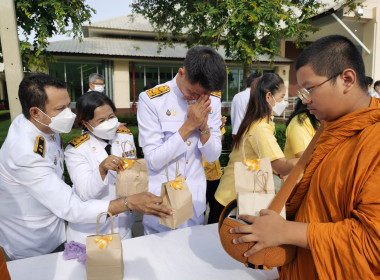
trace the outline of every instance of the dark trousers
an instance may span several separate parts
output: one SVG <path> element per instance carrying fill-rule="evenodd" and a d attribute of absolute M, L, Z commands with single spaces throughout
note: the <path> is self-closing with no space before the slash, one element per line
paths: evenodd
<path fill-rule="evenodd" d="M 224 208 L 224 206 L 219 203 L 215 198 L 214 196 L 220 181 L 221 180 L 216 180 L 212 181 L 207 181 L 206 198 L 207 203 L 209 203 L 210 212 L 209 213 L 208 220 L 208 224 L 214 223 L 218 223 L 219 219 L 220 216 Z"/>

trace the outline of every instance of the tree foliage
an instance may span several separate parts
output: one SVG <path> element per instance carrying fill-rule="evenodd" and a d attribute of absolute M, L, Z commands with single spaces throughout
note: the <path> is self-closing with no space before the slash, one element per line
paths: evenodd
<path fill-rule="evenodd" d="M 322 6 L 321 1 L 315 0 L 169 0 L 134 0 L 132 7 L 134 12 L 141 14 L 148 19 L 158 33 L 158 39 L 166 45 L 170 45 L 177 41 L 185 40 L 188 47 L 199 44 L 211 46 L 217 48 L 224 45 L 227 56 L 240 61 L 249 66 L 255 61 L 259 64 L 259 55 L 267 54 L 273 59 L 275 54 L 280 54 L 280 39 L 293 38 L 299 47 L 304 42 L 308 33 L 317 30 L 311 24 L 310 18 L 316 15 L 318 11 Z M 346 4 L 352 4 L 353 0 L 344 0 Z"/>
<path fill-rule="evenodd" d="M 42 69 L 46 67 L 46 62 L 53 58 L 45 51 L 48 44 L 48 39 L 55 35 L 65 35 L 80 39 L 82 36 L 82 24 L 90 20 L 91 14 L 97 12 L 92 8 L 85 4 L 85 0 L 15 0 L 15 4 L 17 23 L 19 32 L 23 34 L 26 39 L 20 41 L 20 45 L 23 63 L 23 66 L 29 69 L 32 65 L 38 69 Z M 29 43 L 30 39 L 32 39 L 33 43 Z"/>

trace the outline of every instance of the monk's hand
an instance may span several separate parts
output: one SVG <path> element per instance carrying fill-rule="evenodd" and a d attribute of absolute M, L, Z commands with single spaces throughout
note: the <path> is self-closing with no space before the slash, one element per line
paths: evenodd
<path fill-rule="evenodd" d="M 149 192 L 144 192 L 138 194 L 132 195 L 127 197 L 128 207 L 132 210 L 134 210 L 147 215 L 153 215 L 159 217 L 166 217 L 172 215 L 172 210 L 171 210 L 161 204 L 163 201 L 161 197 L 159 197 Z"/>
<path fill-rule="evenodd" d="M 208 115 L 211 110 L 211 100 L 209 95 L 203 95 L 198 98 L 196 102 L 192 104 L 188 107 L 187 116 L 187 121 L 193 130 L 198 129 L 202 126 L 203 126 L 207 125 Z"/>
<path fill-rule="evenodd" d="M 233 243 L 236 244 L 252 242 L 256 242 L 256 244 L 243 254 L 246 258 L 265 248 L 279 246 L 285 244 L 284 235 L 284 229 L 286 225 L 287 221 L 274 211 L 272 210 L 264 209 L 260 211 L 260 216 L 243 215 L 239 215 L 239 219 L 241 219 L 249 223 L 249 225 L 244 225 L 230 229 L 230 233 L 241 234 L 247 234 L 240 237 L 233 239 Z"/>

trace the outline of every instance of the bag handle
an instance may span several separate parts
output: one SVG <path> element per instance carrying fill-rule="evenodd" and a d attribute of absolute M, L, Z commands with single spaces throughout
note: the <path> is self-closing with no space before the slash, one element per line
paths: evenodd
<path fill-rule="evenodd" d="M 99 221 L 101 216 L 103 215 L 107 215 L 110 216 L 111 222 L 111 234 L 114 234 L 114 228 L 113 219 L 113 215 L 109 212 L 102 212 L 98 214 L 96 222 L 96 235 L 99 235 L 98 228 Z"/>
<path fill-rule="evenodd" d="M 123 151 L 122 155 L 125 155 L 126 154 L 125 150 L 126 152 L 126 144 L 129 144 L 132 148 L 132 149 L 135 153 L 135 159 L 137 158 L 137 154 L 135 149 L 134 148 L 133 144 L 128 140 L 124 141 L 121 143 L 122 153 Z"/>
<path fill-rule="evenodd" d="M 175 158 L 173 159 L 171 159 L 166 165 L 166 175 L 168 183 L 170 180 L 169 181 L 168 170 L 168 166 L 170 162 L 175 161 L 176 163 L 176 169 L 175 176 L 177 179 L 178 175 L 179 163 L 177 159 Z"/>
<path fill-rule="evenodd" d="M 250 134 L 250 135 L 245 136 L 243 140 L 242 151 L 243 157 L 243 161 L 247 160 L 246 159 L 245 150 L 245 144 L 246 140 L 250 137 L 253 137 L 255 139 L 257 147 L 258 153 L 258 158 L 261 159 L 261 155 L 259 146 L 257 138 L 255 135 Z"/>
<path fill-rule="evenodd" d="M 319 127 L 311 141 L 293 169 L 291 171 L 287 178 L 284 182 L 282 186 L 279 191 L 274 198 L 268 208 L 277 212 L 280 213 L 285 204 L 293 190 L 309 159 L 314 150 L 315 145 L 319 137 L 322 133 L 324 129 L 324 124 L 325 123 L 321 122 Z"/>

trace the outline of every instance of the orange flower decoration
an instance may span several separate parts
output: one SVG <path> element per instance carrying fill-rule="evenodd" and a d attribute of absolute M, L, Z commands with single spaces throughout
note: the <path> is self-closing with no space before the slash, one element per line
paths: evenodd
<path fill-rule="evenodd" d="M 133 166 L 135 162 L 134 160 L 126 159 L 124 158 L 123 160 L 125 163 L 123 166 L 124 170 L 125 169 L 129 167 L 132 167 Z"/>
<path fill-rule="evenodd" d="M 246 166 L 247 166 L 249 170 L 251 170 L 255 169 L 257 171 L 259 167 L 260 161 L 262 160 L 258 159 L 254 159 L 252 160 L 248 159 L 243 162 Z"/>
<path fill-rule="evenodd" d="M 183 186 L 180 184 L 182 184 L 182 180 L 180 179 L 175 179 L 175 180 L 170 182 L 170 186 L 174 188 L 175 189 L 183 189 Z"/>
<path fill-rule="evenodd" d="M 109 236 L 101 237 L 94 239 L 95 244 L 96 243 L 100 243 L 99 246 L 100 250 L 101 249 L 105 246 L 108 247 L 109 242 L 112 241 L 113 237 L 111 235 L 107 235 Z"/>

